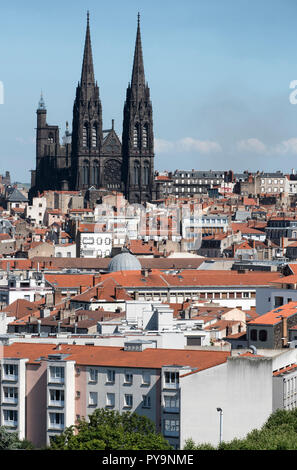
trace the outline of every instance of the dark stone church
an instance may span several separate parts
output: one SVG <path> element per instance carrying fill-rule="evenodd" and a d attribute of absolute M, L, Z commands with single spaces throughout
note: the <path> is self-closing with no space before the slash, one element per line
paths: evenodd
<path fill-rule="evenodd" d="M 98 190 L 118 191 L 123 193 L 130 203 L 142 203 L 151 201 L 155 199 L 154 171 L 154 147 L 152 105 L 150 98 L 150 90 L 145 80 L 141 39 L 139 15 L 138 20 L 132 77 L 127 89 L 123 115 L 123 121 L 122 142 L 114 130 L 113 120 L 111 129 L 103 130 L 102 107 L 97 83 L 95 79 L 91 43 L 89 20 L 88 14 L 81 78 L 76 89 L 76 95 L 73 108 L 72 134 L 66 122 L 66 131 L 61 145 L 59 135 L 59 127 L 47 124 L 47 113 L 42 96 L 37 111 L 36 162 L 36 170 L 32 172 L 30 198 L 46 190 L 80 191 L 85 194 L 89 189 Z"/>

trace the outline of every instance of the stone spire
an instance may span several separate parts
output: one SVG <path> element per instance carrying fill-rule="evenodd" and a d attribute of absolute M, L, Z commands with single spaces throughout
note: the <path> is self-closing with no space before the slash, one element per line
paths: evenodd
<path fill-rule="evenodd" d="M 131 84 L 131 88 L 135 90 L 132 91 L 143 91 L 145 87 L 145 77 L 143 59 L 140 26 L 140 15 L 138 12 L 138 21 L 135 47 L 133 67 L 132 73 Z"/>
<path fill-rule="evenodd" d="M 95 82 L 94 75 L 94 71 L 92 53 L 91 40 L 90 35 L 89 16 L 89 12 L 87 12 L 87 24 L 85 41 L 83 61 L 81 77 L 81 85 L 82 87 L 89 86 L 94 86 Z"/>

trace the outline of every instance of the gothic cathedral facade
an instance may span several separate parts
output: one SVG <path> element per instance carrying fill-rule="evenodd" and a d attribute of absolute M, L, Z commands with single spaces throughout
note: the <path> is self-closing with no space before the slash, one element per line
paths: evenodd
<path fill-rule="evenodd" d="M 36 147 L 36 169 L 32 172 L 30 198 L 46 190 L 79 191 L 85 193 L 90 189 L 114 191 L 122 192 L 130 203 L 140 203 L 149 202 L 155 199 L 156 195 L 154 180 L 154 143 L 152 105 L 150 98 L 150 90 L 145 80 L 139 16 L 138 21 L 132 75 L 131 81 L 128 85 L 124 107 L 122 141 L 117 135 L 114 129 L 114 120 L 110 129 L 103 130 L 102 109 L 99 91 L 94 72 L 89 20 L 88 14 L 81 78 L 77 86 L 73 109 L 72 134 L 69 130 L 66 122 L 66 131 L 60 144 L 59 127 L 47 124 L 47 112 L 42 96 L 39 103 L 37 112 Z"/>

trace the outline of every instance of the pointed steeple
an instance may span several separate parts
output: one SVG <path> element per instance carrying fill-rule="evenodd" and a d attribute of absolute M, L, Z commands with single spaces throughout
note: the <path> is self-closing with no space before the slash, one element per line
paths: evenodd
<path fill-rule="evenodd" d="M 145 77 L 143 59 L 140 26 L 140 15 L 138 12 L 138 18 L 137 31 L 135 48 L 134 57 L 133 68 L 132 72 L 131 87 L 137 90 L 143 90 L 145 86 Z"/>
<path fill-rule="evenodd" d="M 81 77 L 81 86 L 86 86 L 91 85 L 93 86 L 95 84 L 94 73 L 92 53 L 91 40 L 90 36 L 89 15 L 89 10 L 87 13 L 87 24 L 85 41 L 83 61 Z"/>
<path fill-rule="evenodd" d="M 44 100 L 42 90 L 41 92 L 40 99 L 38 105 L 38 109 L 40 110 L 44 110 L 46 109 Z"/>

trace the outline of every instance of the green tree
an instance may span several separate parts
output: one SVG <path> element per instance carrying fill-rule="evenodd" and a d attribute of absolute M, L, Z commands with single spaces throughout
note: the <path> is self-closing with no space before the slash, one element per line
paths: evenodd
<path fill-rule="evenodd" d="M 0 427 L 0 450 L 4 450 L 25 449 L 33 449 L 33 447 L 32 443 L 26 440 L 21 440 L 18 438 L 18 434 L 15 432 L 10 432 L 4 427 Z"/>
<path fill-rule="evenodd" d="M 89 420 L 81 419 L 76 426 L 70 426 L 60 435 L 53 438 L 51 444 L 50 449 L 57 450 L 170 450 L 171 446 L 169 444 L 161 434 L 156 433 L 154 424 L 146 417 L 138 415 L 135 413 L 126 412 L 121 414 L 117 411 L 113 411 L 102 409 L 97 409 L 93 414 L 89 416 Z"/>
<path fill-rule="evenodd" d="M 223 442 L 216 448 L 208 444 L 195 444 L 192 439 L 188 439 L 185 443 L 184 450 L 204 450 L 208 449 L 217 450 L 297 450 L 297 409 L 292 410 L 277 410 L 271 415 L 261 429 L 252 430 L 244 439 L 234 439 L 229 442 Z"/>

